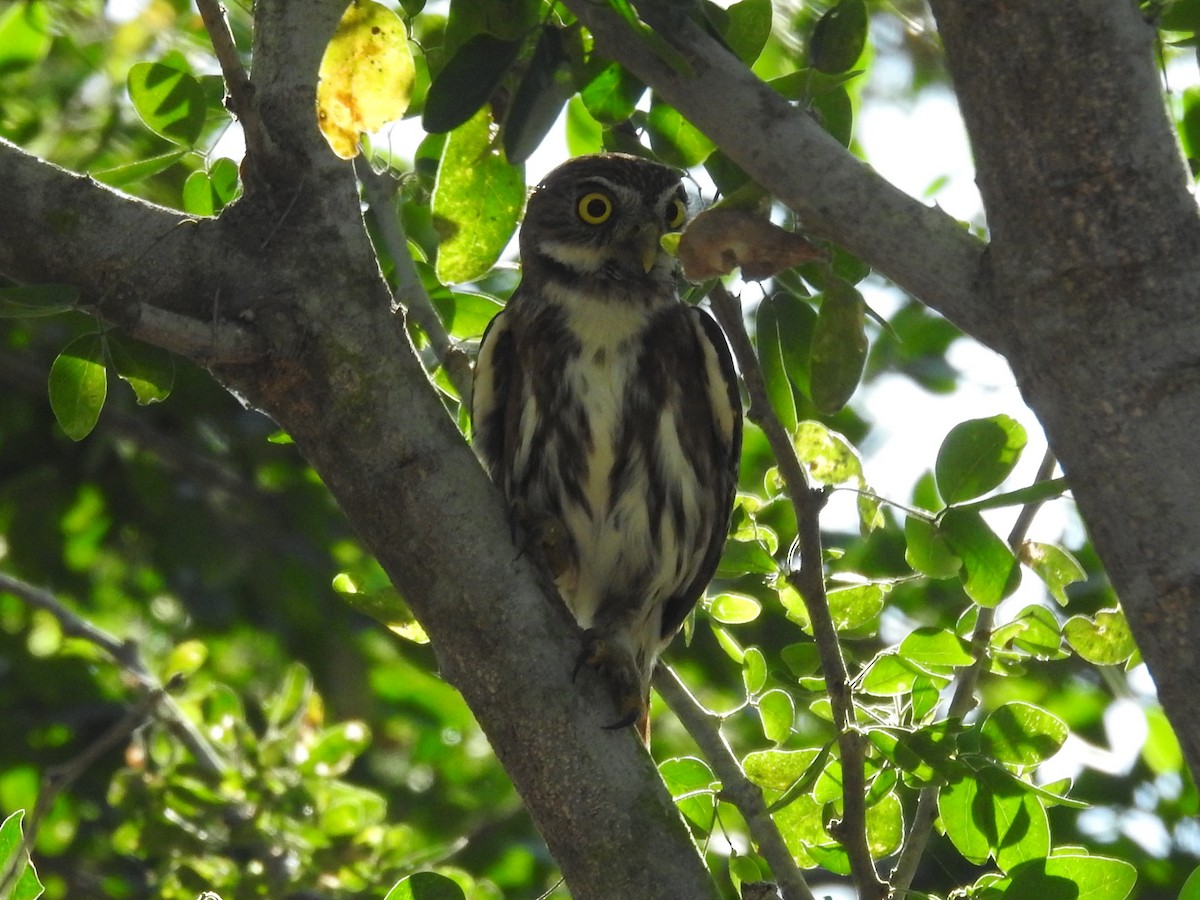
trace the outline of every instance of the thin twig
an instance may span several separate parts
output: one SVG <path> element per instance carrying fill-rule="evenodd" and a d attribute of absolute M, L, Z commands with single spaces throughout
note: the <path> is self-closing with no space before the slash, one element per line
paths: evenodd
<path fill-rule="evenodd" d="M 394 297 L 398 308 L 404 310 L 424 333 L 464 404 L 470 407 L 472 379 L 469 359 L 466 353 L 449 335 L 421 282 L 412 258 L 400 218 L 395 208 L 393 179 L 375 170 L 359 156 L 355 166 L 357 174 L 363 185 L 365 195 L 377 223 L 384 246 L 393 261 L 396 283 Z"/>
<path fill-rule="evenodd" d="M 901 895 L 909 889 L 931 834 L 936 817 L 938 788 L 928 787 L 922 790 L 918 798 L 917 808 L 900 856 L 890 876 L 890 880 L 897 895 Z M 947 714 L 949 718 L 963 718 L 975 705 L 975 689 L 990 660 L 988 653 L 995 612 L 993 607 L 980 607 L 969 650 L 975 661 L 960 673 L 955 684 Z M 1008 537 L 1009 546 L 1015 554 L 1024 541 L 1036 513 L 1046 501 L 1042 499 L 1023 505 Z M 1049 480 L 1057 463 L 1051 451 L 1047 449 L 1033 483 Z"/>
<path fill-rule="evenodd" d="M 705 710 L 670 667 L 660 663 L 654 677 L 654 686 L 697 744 L 721 781 L 722 795 L 736 806 L 745 820 L 761 855 L 767 862 L 785 900 L 814 900 L 814 896 L 766 807 L 761 790 L 746 777 L 737 759 L 725 739 L 715 718 Z"/>
<path fill-rule="evenodd" d="M 194 756 L 201 768 L 214 775 L 224 773 L 225 765 L 215 751 L 170 695 L 165 693 L 163 685 L 149 669 L 133 641 L 121 640 L 86 620 L 69 609 L 48 591 L 29 584 L 0 571 L 0 591 L 9 592 L 30 606 L 47 612 L 57 620 L 65 636 L 82 639 L 98 647 L 108 654 L 120 668 L 130 676 L 137 690 L 144 696 L 154 696 L 157 715 Z"/>
<path fill-rule="evenodd" d="M 876 871 L 867 839 L 866 822 L 865 736 L 857 729 L 857 718 L 846 666 L 826 598 L 819 517 L 826 493 L 811 486 L 790 438 L 770 405 L 761 368 L 745 329 L 739 301 L 718 283 L 710 295 L 714 312 L 729 339 L 751 398 L 747 417 L 761 428 L 769 443 L 796 514 L 801 555 L 799 568 L 788 573 L 788 579 L 805 599 L 837 731 L 843 790 L 842 820 L 831 825 L 831 833 L 844 847 L 860 900 L 883 900 L 889 890 Z"/>
<path fill-rule="evenodd" d="M 196 0 L 201 17 L 209 36 L 224 79 L 228 96 L 228 107 L 241 123 L 245 139 L 248 158 L 258 171 L 271 156 L 271 143 L 258 112 L 254 86 L 242 63 L 222 5 L 216 0 Z"/>
<path fill-rule="evenodd" d="M 5 897 L 12 881 L 18 876 L 35 843 L 41 824 L 59 794 L 70 786 L 97 760 L 144 724 L 157 704 L 166 696 L 162 687 L 147 693 L 117 721 L 73 758 L 62 764 L 47 769 L 34 809 L 23 831 L 21 843 L 15 856 L 10 859 L 8 868 L 0 874 L 0 897 Z"/>

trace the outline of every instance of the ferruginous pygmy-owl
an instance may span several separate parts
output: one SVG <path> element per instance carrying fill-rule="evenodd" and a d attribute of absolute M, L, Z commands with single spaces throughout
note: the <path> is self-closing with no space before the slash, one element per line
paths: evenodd
<path fill-rule="evenodd" d="M 682 228 L 687 216 L 686 195 L 678 171 L 635 156 L 612 154 L 576 158 L 553 170 L 531 194 L 520 236 L 522 281 L 504 310 L 494 318 L 483 337 L 475 374 L 472 414 L 477 452 L 510 504 L 525 541 L 544 559 L 567 606 L 585 631 L 580 659 L 607 674 L 622 718 L 612 728 L 636 723 L 645 740 L 650 679 L 657 659 L 706 588 L 722 553 L 735 492 L 741 440 L 741 406 L 732 361 L 722 332 L 710 315 L 679 300 L 672 258 L 659 246 L 662 234 Z"/>

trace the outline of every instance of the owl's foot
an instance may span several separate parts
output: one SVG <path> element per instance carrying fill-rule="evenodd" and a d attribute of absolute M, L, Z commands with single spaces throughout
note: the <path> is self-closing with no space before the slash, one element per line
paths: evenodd
<path fill-rule="evenodd" d="M 648 698 L 642 684 L 641 671 L 632 653 L 623 645 L 608 639 L 596 629 L 588 629 L 583 632 L 582 647 L 573 672 L 573 679 L 584 665 L 600 670 L 607 678 L 619 715 L 618 720 L 603 727 L 607 730 L 619 730 L 635 724 L 644 742 L 649 742 L 649 721 Z"/>

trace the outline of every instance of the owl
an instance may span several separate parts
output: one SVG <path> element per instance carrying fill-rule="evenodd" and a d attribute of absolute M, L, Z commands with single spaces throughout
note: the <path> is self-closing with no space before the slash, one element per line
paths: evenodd
<path fill-rule="evenodd" d="M 635 725 L 647 740 L 649 688 L 655 663 L 711 580 L 725 541 L 736 487 L 741 438 L 741 405 L 732 362 L 723 333 L 709 314 L 679 300 L 673 259 L 661 248 L 660 237 L 684 226 L 688 200 L 678 171 L 652 161 L 619 153 L 574 158 L 551 172 L 531 194 L 519 240 L 523 279 L 504 310 L 492 320 L 482 340 L 474 377 L 472 416 L 476 452 L 510 505 L 522 541 L 546 564 L 567 607 L 584 631 L 579 659 L 606 675 L 621 717 L 609 727 Z"/>

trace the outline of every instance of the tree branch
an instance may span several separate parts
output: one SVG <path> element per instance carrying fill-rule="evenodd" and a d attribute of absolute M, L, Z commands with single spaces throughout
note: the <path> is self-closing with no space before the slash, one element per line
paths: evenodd
<path fill-rule="evenodd" d="M 273 157 L 273 145 L 259 115 L 254 87 L 242 63 L 222 5 L 216 0 L 195 0 L 210 39 L 224 78 L 228 97 L 227 106 L 241 124 L 249 162 L 256 167 L 264 165 Z"/>
<path fill-rule="evenodd" d="M 710 294 L 714 312 L 729 338 L 751 400 L 747 416 L 763 430 L 777 463 L 797 519 L 801 557 L 800 567 L 786 576 L 802 596 L 810 618 L 837 731 L 842 774 L 843 818 L 832 826 L 833 835 L 845 848 L 860 899 L 886 898 L 887 886 L 880 880 L 868 847 L 866 827 L 865 738 L 857 727 L 857 717 L 848 674 L 826 597 L 819 515 L 825 501 L 825 492 L 811 487 L 791 441 L 769 402 L 763 374 L 742 320 L 740 304 L 719 282 Z"/>
<path fill-rule="evenodd" d="M 421 282 L 409 250 L 402 223 L 396 209 L 394 180 L 382 173 L 378 173 L 360 157 L 355 167 L 387 251 L 394 264 L 396 284 L 394 296 L 397 307 L 410 316 L 427 337 L 441 365 L 448 375 L 464 406 L 470 409 L 472 384 L 472 372 L 469 357 L 452 339 Z"/>
<path fill-rule="evenodd" d="M 26 605 L 47 612 L 58 621 L 64 635 L 86 641 L 101 649 L 129 676 L 144 699 L 151 700 L 145 711 L 153 711 L 187 748 L 207 773 L 220 776 L 226 766 L 208 742 L 178 706 L 146 664 L 135 642 L 117 638 L 73 612 L 52 594 L 0 571 L 0 589 L 20 598 Z"/>
<path fill-rule="evenodd" d="M 701 705 L 670 666 L 659 664 L 654 677 L 654 686 L 695 741 L 721 781 L 721 794 L 737 807 L 745 820 L 759 852 L 768 863 L 785 900 L 816 900 L 766 807 L 761 789 L 747 778 L 740 764 L 721 732 L 719 724 Z"/>
<path fill-rule="evenodd" d="M 823 237 L 843 246 L 981 342 L 1003 353 L 1011 345 L 1010 320 L 978 287 L 984 246 L 946 213 L 909 198 L 844 149 L 803 110 L 792 105 L 763 82 L 715 40 L 688 20 L 672 14 L 663 0 L 648 0 L 637 5 L 659 34 L 669 40 L 694 68 L 694 76 L 681 74 L 657 56 L 608 5 L 587 0 L 563 0 L 594 36 L 599 52 L 620 63 L 650 86 L 728 154 L 742 169 L 796 213 L 806 234 Z"/>

